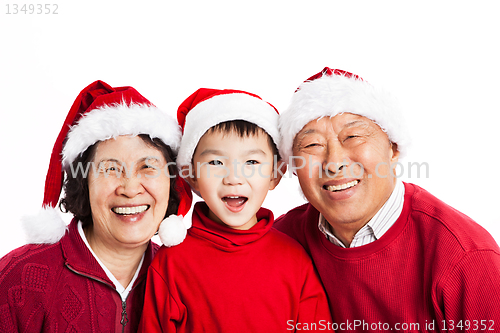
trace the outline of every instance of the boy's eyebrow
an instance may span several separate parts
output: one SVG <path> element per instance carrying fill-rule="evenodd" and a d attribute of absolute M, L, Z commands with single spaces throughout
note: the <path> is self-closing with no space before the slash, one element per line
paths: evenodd
<path fill-rule="evenodd" d="M 244 152 L 246 155 L 259 154 L 266 155 L 265 151 L 262 150 L 262 149 L 256 148 L 258 149 L 254 149 L 248 150 Z"/>
<path fill-rule="evenodd" d="M 200 155 L 200 156 L 209 155 L 213 155 L 222 156 L 224 155 L 222 151 L 214 149 L 205 149 Z"/>

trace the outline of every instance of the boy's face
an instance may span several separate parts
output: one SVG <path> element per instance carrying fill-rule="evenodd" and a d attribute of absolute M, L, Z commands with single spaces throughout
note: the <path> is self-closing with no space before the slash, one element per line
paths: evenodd
<path fill-rule="evenodd" d="M 204 134 L 200 140 L 193 156 L 193 177 L 187 178 L 195 190 L 199 192 L 209 207 L 209 218 L 235 229 L 248 230 L 257 223 L 256 213 L 260 208 L 267 194 L 268 190 L 272 190 L 279 183 L 279 178 L 273 178 L 273 164 L 274 158 L 266 133 L 259 131 L 254 135 L 242 137 L 233 132 L 228 133 L 214 132 L 210 131 Z"/>

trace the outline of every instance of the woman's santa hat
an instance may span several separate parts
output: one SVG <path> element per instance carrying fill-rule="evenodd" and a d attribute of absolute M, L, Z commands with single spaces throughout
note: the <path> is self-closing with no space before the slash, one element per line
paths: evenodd
<path fill-rule="evenodd" d="M 237 120 L 243 120 L 255 124 L 265 131 L 273 140 L 278 148 L 280 141 L 278 126 L 278 122 L 279 114 L 275 107 L 269 103 L 264 101 L 257 95 L 243 91 L 226 89 L 224 90 L 200 88 L 185 100 L 179 107 L 177 113 L 178 122 L 182 129 L 183 133 L 181 144 L 177 159 L 177 164 L 179 168 L 191 164 L 193 155 L 200 139 L 211 127 L 223 122 Z"/>
<path fill-rule="evenodd" d="M 62 189 L 64 177 L 64 172 L 77 157 L 93 144 L 123 135 L 133 135 L 146 134 L 152 138 L 159 138 L 175 152 L 178 150 L 181 136 L 180 129 L 176 121 L 157 108 L 132 87 L 120 87 L 114 88 L 102 81 L 95 81 L 80 92 L 68 114 L 53 148 L 45 184 L 44 198 L 41 212 L 37 216 L 25 217 L 23 221 L 29 243 L 54 243 L 64 236 L 67 227 L 56 209 Z M 168 246 L 176 245 L 184 240 L 186 233 L 186 228 L 190 228 L 189 221 L 183 222 L 182 217 L 191 209 L 192 195 L 188 184 L 178 176 L 176 188 L 179 194 L 180 201 L 178 213 L 181 217 L 173 215 L 165 219 L 161 224 L 159 231 L 161 241 Z"/>
<path fill-rule="evenodd" d="M 380 87 L 369 84 L 357 75 L 342 70 L 326 68 L 308 79 L 294 93 L 290 106 L 280 116 L 279 126 L 281 137 L 280 153 L 285 162 L 289 162 L 289 158 L 293 155 L 292 150 L 294 138 L 301 131 L 303 127 L 311 121 L 326 116 L 332 117 L 339 114 L 346 113 L 356 114 L 371 119 L 388 135 L 390 141 L 397 144 L 400 157 L 405 156 L 409 144 L 409 140 L 400 108 L 395 98 L 389 93 Z"/>

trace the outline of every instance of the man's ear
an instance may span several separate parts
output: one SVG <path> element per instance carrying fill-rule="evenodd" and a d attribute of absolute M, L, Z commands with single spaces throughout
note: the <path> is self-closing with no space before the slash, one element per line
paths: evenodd
<path fill-rule="evenodd" d="M 188 166 L 183 166 L 180 171 L 180 175 L 184 178 L 184 180 L 188 182 L 188 183 L 195 191 L 199 191 L 198 186 L 197 178 L 195 176 L 193 169 L 194 169 L 192 165 L 186 165 Z"/>
<path fill-rule="evenodd" d="M 285 173 L 287 169 L 287 166 L 285 162 L 280 159 L 280 160 L 277 161 L 277 165 L 274 165 L 273 172 L 270 182 L 269 190 L 273 190 L 279 183 L 282 177 Z"/>
<path fill-rule="evenodd" d="M 398 149 L 398 147 L 397 143 L 390 142 L 391 146 L 392 153 L 391 160 L 391 164 L 394 164 L 398 162 L 400 153 Z"/>
<path fill-rule="evenodd" d="M 391 141 L 391 154 L 392 154 L 390 159 L 391 163 L 392 173 L 394 175 L 396 175 L 396 169 L 399 158 L 400 153 L 398 149 L 398 145 L 396 143 L 392 143 Z"/>

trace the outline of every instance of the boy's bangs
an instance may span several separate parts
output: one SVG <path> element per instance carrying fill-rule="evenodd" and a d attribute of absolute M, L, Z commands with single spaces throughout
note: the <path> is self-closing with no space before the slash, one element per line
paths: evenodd
<path fill-rule="evenodd" d="M 209 130 L 212 132 L 219 132 L 224 134 L 235 133 L 241 137 L 247 137 L 252 135 L 256 135 L 259 131 L 266 132 L 258 126 L 253 123 L 243 120 L 231 120 L 233 121 L 228 121 L 220 123 L 214 126 Z"/>
<path fill-rule="evenodd" d="M 235 133 L 242 138 L 251 136 L 256 135 L 259 133 L 263 133 L 267 135 L 269 144 L 274 155 L 276 155 L 280 160 L 280 156 L 276 145 L 270 135 L 264 130 L 260 127 L 253 123 L 243 120 L 233 120 L 222 122 L 210 128 L 207 132 L 218 132 L 224 134 Z"/>

